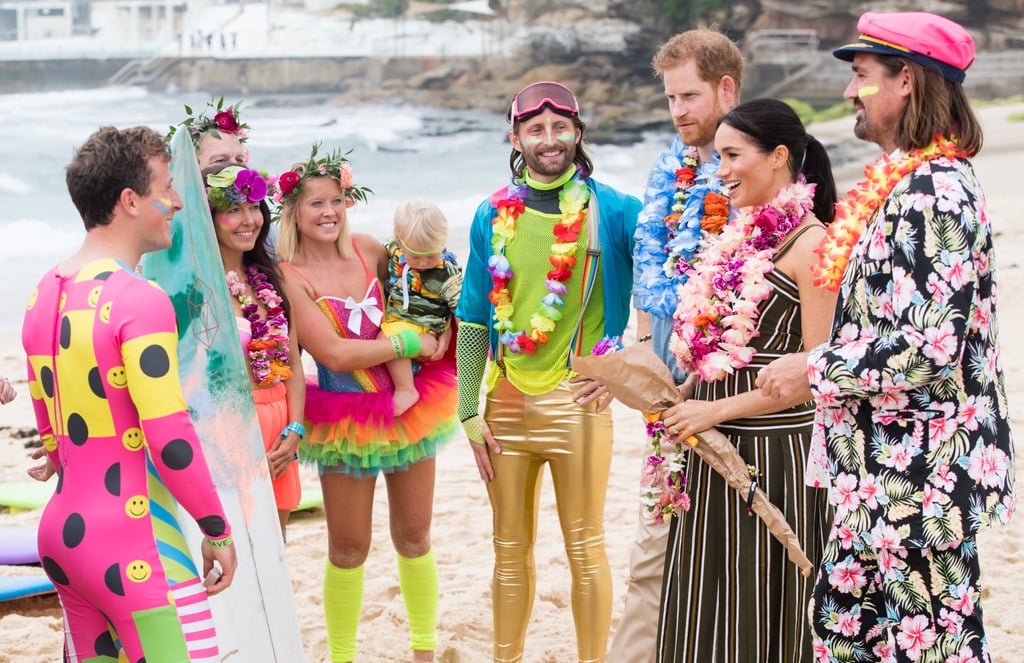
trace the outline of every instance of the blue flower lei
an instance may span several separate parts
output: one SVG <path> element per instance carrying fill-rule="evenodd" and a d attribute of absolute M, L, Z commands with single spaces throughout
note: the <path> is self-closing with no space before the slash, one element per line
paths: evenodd
<path fill-rule="evenodd" d="M 633 300 L 639 308 L 659 318 L 666 319 L 672 316 L 678 304 L 677 290 L 689 278 L 680 265 L 691 261 L 698 248 L 702 236 L 701 222 L 704 212 L 704 198 L 709 191 L 721 192 L 721 181 L 715 174 L 718 168 L 718 161 L 699 164 L 693 185 L 685 193 L 685 201 L 680 208 L 677 198 L 677 173 L 692 156 L 692 148 L 687 147 L 677 135 L 668 150 L 662 153 L 652 169 L 644 193 L 645 204 L 639 216 L 635 235 Z M 675 232 L 670 231 L 664 219 L 672 213 L 681 213 Z"/>

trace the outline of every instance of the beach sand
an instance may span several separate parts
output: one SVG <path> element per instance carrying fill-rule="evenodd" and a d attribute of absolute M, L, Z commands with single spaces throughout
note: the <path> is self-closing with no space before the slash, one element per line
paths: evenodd
<path fill-rule="evenodd" d="M 433 540 L 440 573 L 440 638 L 436 660 L 446 663 L 480 663 L 491 659 L 491 512 L 466 439 L 460 436 L 438 457 Z M 988 198 L 990 218 L 996 231 L 997 273 L 1003 360 L 1017 441 L 1024 438 L 1024 348 L 1011 340 L 1024 326 L 1024 301 L 1015 298 L 1024 288 L 1024 222 L 1016 170 L 1024 157 L 1024 124 L 1007 122 L 1008 115 L 1024 111 L 1024 103 L 978 109 L 986 131 L 986 146 L 975 164 Z M 526 663 L 563 663 L 576 660 L 568 571 L 549 478 L 545 482 L 536 550 L 537 591 L 526 643 Z M 1010 526 L 987 531 L 978 536 L 984 587 L 982 604 L 991 648 L 996 662 L 1015 663 L 1024 659 L 1024 601 L 1019 583 L 1024 574 L 1024 515 L 1018 515 Z M 386 493 L 382 479 L 378 484 L 372 549 L 366 564 L 365 594 L 359 636 L 359 660 L 376 662 L 409 661 L 405 611 L 399 591 L 395 556 L 389 537 Z M 643 454 L 643 428 L 639 415 L 617 404 L 613 408 L 615 424 L 615 448 L 606 506 L 606 543 L 616 591 L 612 628 L 617 624 L 628 577 L 628 559 L 638 516 L 637 495 L 640 461 Z M 328 661 L 321 592 L 326 548 L 326 529 L 321 509 L 295 515 L 289 526 L 287 558 L 307 661 Z M 0 604 L 0 660 L 21 663 L 50 663 L 61 659 L 62 621 L 56 598 L 44 597 Z M 0 482 L 26 480 L 25 470 L 32 465 L 25 444 L 34 437 L 34 423 L 18 338 L 0 347 L 0 374 L 11 377 L 20 396 L 0 410 Z M 852 117 L 813 127 L 812 131 L 826 142 L 850 142 Z M 862 161 L 836 169 L 841 192 L 854 184 L 865 162 L 877 156 L 877 150 L 864 145 Z M 32 525 L 38 523 L 39 511 L 10 513 L 0 508 L 0 525 Z M 316 486 L 315 474 L 304 469 L 303 483 Z M 3 567 L 4 573 L 26 573 L 23 567 Z M 1024 478 L 1023 463 L 1018 455 L 1017 473 Z"/>

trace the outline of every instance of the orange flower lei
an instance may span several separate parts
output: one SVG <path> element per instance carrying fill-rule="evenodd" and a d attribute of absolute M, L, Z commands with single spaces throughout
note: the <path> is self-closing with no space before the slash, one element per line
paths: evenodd
<path fill-rule="evenodd" d="M 819 262 L 811 267 L 815 285 L 834 292 L 838 290 L 851 255 L 868 221 L 902 179 L 925 163 L 937 158 L 966 158 L 966 153 L 958 148 L 954 137 L 948 139 L 938 133 L 933 142 L 926 147 L 913 150 L 903 155 L 898 160 L 886 155 L 864 169 L 865 179 L 847 193 L 847 197 L 836 204 L 836 214 L 821 243 L 815 250 L 819 257 Z"/>

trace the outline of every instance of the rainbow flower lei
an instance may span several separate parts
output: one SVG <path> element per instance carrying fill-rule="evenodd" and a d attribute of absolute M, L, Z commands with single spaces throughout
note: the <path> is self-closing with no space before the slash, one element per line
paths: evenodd
<path fill-rule="evenodd" d="M 513 240 L 516 230 L 516 221 L 525 209 L 526 183 L 515 180 L 491 196 L 490 203 L 498 211 L 492 221 L 491 255 L 488 261 L 488 270 L 492 278 L 492 288 L 488 296 L 495 309 L 493 325 L 499 336 L 499 342 L 514 354 L 533 354 L 539 346 L 547 342 L 549 334 L 563 316 L 560 308 L 565 304 L 562 298 L 566 293 L 565 282 L 569 279 L 576 264 L 577 239 L 585 219 L 584 209 L 589 199 L 589 188 L 577 172 L 559 191 L 559 203 L 562 215 L 553 228 L 554 241 L 549 260 L 554 268 L 548 272 L 545 283 L 548 293 L 540 301 L 530 319 L 531 330 L 515 330 L 511 320 L 514 308 L 508 286 L 515 274 L 505 254 L 506 246 Z"/>
<path fill-rule="evenodd" d="M 697 373 L 705 381 L 717 381 L 749 364 L 755 353 L 749 342 L 757 336 L 758 305 L 771 294 L 766 275 L 774 269 L 773 258 L 778 246 L 812 209 L 814 186 L 801 179 L 782 188 L 770 202 L 750 210 L 744 209 L 731 220 L 716 237 L 704 237 L 692 266 L 688 265 L 689 279 L 679 290 L 680 302 L 675 314 L 671 347 L 683 370 Z"/>
<path fill-rule="evenodd" d="M 672 315 L 678 303 L 677 290 L 689 278 L 684 268 L 696 251 L 703 233 L 718 230 L 714 226 L 728 218 L 727 198 L 722 195 L 720 179 L 715 175 L 719 164 L 715 161 L 700 164 L 697 149 L 685 146 L 677 135 L 670 148 L 662 154 L 652 169 L 644 194 L 645 205 L 639 217 L 635 235 L 636 247 L 634 258 L 634 299 L 638 308 L 664 319 Z M 714 203 L 708 211 L 708 202 Z"/>
<path fill-rule="evenodd" d="M 248 356 L 254 381 L 262 387 L 290 378 L 293 374 L 289 365 L 288 336 L 288 324 L 282 305 L 282 299 L 268 279 L 255 265 L 248 265 L 245 270 L 247 281 L 256 297 L 266 308 L 266 319 L 260 319 L 259 307 L 247 293 L 236 272 L 228 271 L 225 275 L 230 293 L 237 298 L 242 307 L 243 316 L 251 323 L 251 338 L 248 344 Z"/>
<path fill-rule="evenodd" d="M 818 263 L 812 266 L 815 285 L 833 291 L 837 291 L 852 252 L 869 220 L 901 180 L 924 163 L 937 158 L 966 158 L 966 153 L 958 148 L 954 138 L 948 139 L 938 133 L 932 143 L 924 148 L 919 148 L 903 154 L 886 155 L 864 169 L 865 179 L 848 192 L 847 196 L 836 205 L 836 214 L 823 239 L 815 251 L 819 257 Z"/>
<path fill-rule="evenodd" d="M 645 462 L 641 484 L 641 502 L 645 508 L 644 515 L 660 523 L 689 509 L 691 505 L 690 496 L 685 492 L 686 480 L 684 455 L 688 450 L 681 439 L 670 434 L 658 415 L 649 416 L 646 426 L 651 452 Z"/>

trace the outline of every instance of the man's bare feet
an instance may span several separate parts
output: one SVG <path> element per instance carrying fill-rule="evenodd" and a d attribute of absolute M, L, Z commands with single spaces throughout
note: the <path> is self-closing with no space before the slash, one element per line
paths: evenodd
<path fill-rule="evenodd" d="M 395 416 L 399 416 L 413 406 L 419 399 L 420 395 L 414 388 L 407 390 L 396 390 L 393 395 L 394 411 Z M 432 659 L 423 659 L 425 660 L 433 660 Z"/>

